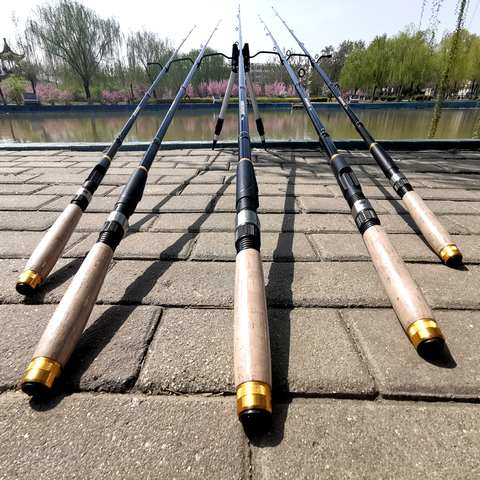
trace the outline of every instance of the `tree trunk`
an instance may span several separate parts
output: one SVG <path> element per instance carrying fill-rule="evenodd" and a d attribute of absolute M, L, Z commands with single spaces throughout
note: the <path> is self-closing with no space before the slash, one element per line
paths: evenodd
<path fill-rule="evenodd" d="M 33 80 L 31 80 L 31 84 L 33 91 L 33 93 L 37 94 L 36 93 L 35 84 Z"/>
<path fill-rule="evenodd" d="M 413 89 L 414 81 L 411 82 L 411 83 L 409 95 L 409 100 L 411 100 L 413 95 Z"/>
<path fill-rule="evenodd" d="M 377 87 L 375 84 L 374 90 L 372 96 L 371 102 L 373 102 L 375 97 L 375 94 Z"/>
<path fill-rule="evenodd" d="M 400 96 L 403 90 L 403 85 L 401 85 L 399 89 L 399 91 L 397 95 L 397 101 L 400 101 Z"/>
<path fill-rule="evenodd" d="M 87 99 L 87 102 L 90 106 L 92 103 L 91 94 L 90 92 L 89 85 L 88 83 L 84 83 L 84 87 Z"/>
<path fill-rule="evenodd" d="M 7 102 L 5 98 L 1 89 L 0 87 L 0 95 L 2 99 L 4 105 L 7 105 Z"/>

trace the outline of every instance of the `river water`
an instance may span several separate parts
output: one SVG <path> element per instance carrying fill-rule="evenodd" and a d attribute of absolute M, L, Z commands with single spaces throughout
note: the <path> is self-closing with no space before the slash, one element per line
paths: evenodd
<path fill-rule="evenodd" d="M 71 114 L 64 113 L 50 114 L 36 113 L 0 114 L 0 143 L 14 142 L 112 142 L 129 118 L 129 113 L 96 112 L 82 113 L 75 112 Z M 354 112 L 365 125 L 375 139 L 426 139 L 433 109 L 367 109 Z M 318 138 L 309 118 L 304 110 L 275 109 L 263 109 L 261 113 L 267 139 L 314 139 Z M 164 141 L 212 141 L 220 106 L 217 111 L 207 110 L 179 110 L 173 119 L 165 137 Z M 437 131 L 436 139 L 471 138 L 479 109 L 469 109 L 444 109 Z M 358 139 L 359 137 L 344 111 L 333 111 L 319 108 L 317 111 L 321 120 L 331 137 L 335 139 Z M 148 142 L 153 139 L 167 111 L 145 111 L 139 117 L 127 137 L 125 142 Z M 238 116 L 235 110 L 231 109 L 227 113 L 219 140 L 235 140 L 238 136 Z M 253 113 L 250 108 L 249 112 L 250 134 L 253 140 L 259 139 Z"/>

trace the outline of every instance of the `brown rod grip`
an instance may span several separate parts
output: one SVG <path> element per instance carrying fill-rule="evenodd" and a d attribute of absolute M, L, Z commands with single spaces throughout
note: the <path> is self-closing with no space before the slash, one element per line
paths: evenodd
<path fill-rule="evenodd" d="M 49 322 L 40 340 L 33 358 L 43 357 L 54 361 L 64 367 L 71 355 L 82 334 L 100 291 L 112 259 L 114 253 L 110 247 L 102 243 L 96 243 L 92 248 L 74 278 L 63 298 Z"/>
<path fill-rule="evenodd" d="M 429 244 L 447 265 L 461 263 L 462 256 L 452 237 L 421 198 L 415 191 L 410 191 L 405 194 L 402 199 L 406 208 L 419 228 L 425 238 Z"/>
<path fill-rule="evenodd" d="M 82 209 L 77 205 L 73 204 L 69 204 L 48 231 L 34 251 L 29 260 L 26 266 L 25 272 L 33 272 L 40 276 L 40 281 L 43 281 L 51 271 L 62 254 L 83 213 Z"/>
<path fill-rule="evenodd" d="M 404 329 L 408 332 L 409 327 L 419 320 L 428 319 L 434 320 L 433 313 L 420 289 L 411 275 L 402 259 L 390 241 L 387 235 L 381 226 L 374 226 L 367 229 L 363 236 L 363 238 L 377 272 L 395 311 Z"/>
<path fill-rule="evenodd" d="M 260 254 L 257 250 L 247 249 L 238 253 L 236 257 L 234 314 L 234 351 L 235 381 L 237 389 L 246 382 L 258 382 L 271 388 L 272 382 L 269 332 L 263 269 Z"/>

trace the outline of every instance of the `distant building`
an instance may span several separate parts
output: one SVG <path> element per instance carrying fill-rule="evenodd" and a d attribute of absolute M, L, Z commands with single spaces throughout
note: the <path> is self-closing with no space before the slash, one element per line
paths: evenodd
<path fill-rule="evenodd" d="M 250 76 L 251 74 L 252 83 L 262 84 L 263 76 L 268 67 L 267 64 L 261 63 L 251 63 L 250 68 Z"/>

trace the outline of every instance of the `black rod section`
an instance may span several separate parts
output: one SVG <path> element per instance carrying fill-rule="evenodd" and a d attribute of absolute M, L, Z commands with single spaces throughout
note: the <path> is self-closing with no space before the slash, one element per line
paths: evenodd
<path fill-rule="evenodd" d="M 375 140 L 342 97 L 338 90 L 305 47 L 272 6 L 275 13 L 280 19 L 306 55 L 310 59 L 311 65 L 315 68 L 329 88 L 363 140 L 368 147 L 372 155 L 395 191 L 404 202 L 407 209 L 431 246 L 441 258 L 447 266 L 455 267 L 462 263 L 463 256 L 450 235 L 433 213 L 416 193 L 408 193 L 413 192 L 413 188 L 406 176 L 401 172 L 398 166 L 387 152 Z"/>
<path fill-rule="evenodd" d="M 125 226 L 128 228 L 128 220 L 135 210 L 142 197 L 148 176 L 148 172 L 162 143 L 163 139 L 183 97 L 193 75 L 198 66 L 210 40 L 218 27 L 219 21 L 209 38 L 203 47 L 177 94 L 162 122 L 156 134 L 137 168 L 131 176 L 129 180 L 104 226 L 97 241 L 109 245 L 114 251 L 126 231 Z"/>

